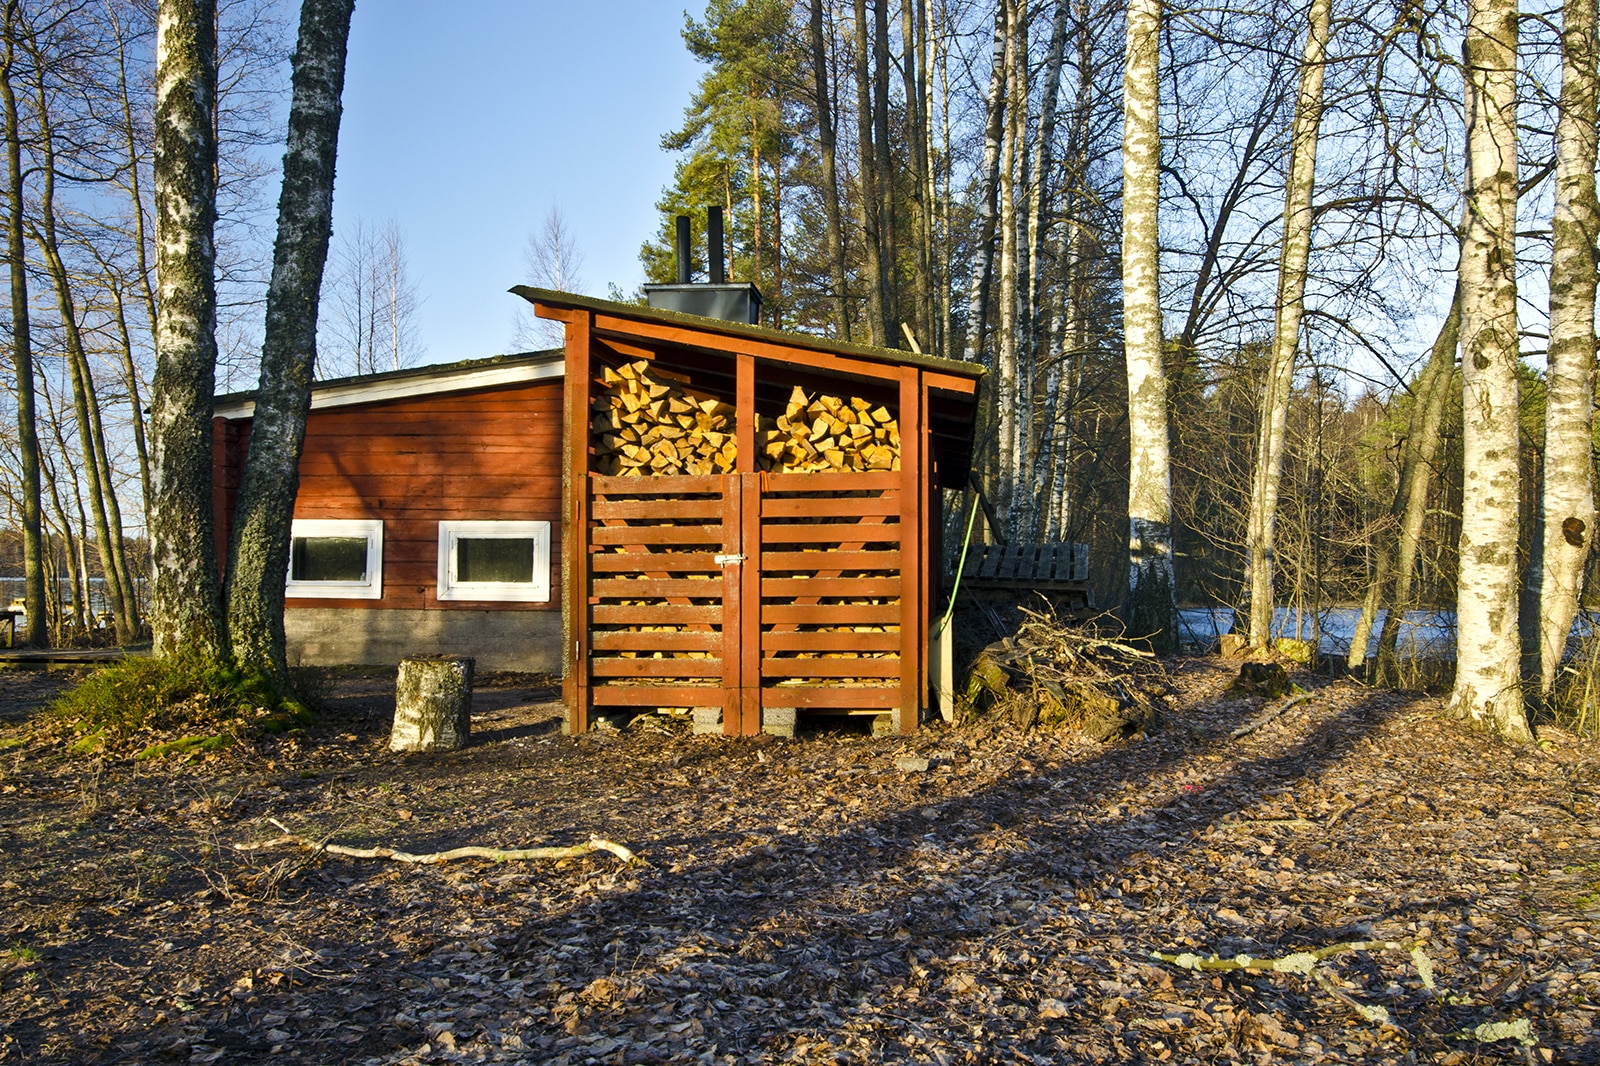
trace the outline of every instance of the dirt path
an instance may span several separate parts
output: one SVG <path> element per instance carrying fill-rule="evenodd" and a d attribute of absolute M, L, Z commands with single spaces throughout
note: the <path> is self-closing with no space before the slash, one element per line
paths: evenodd
<path fill-rule="evenodd" d="M 651 729 L 562 738 L 553 691 L 524 678 L 476 694 L 473 748 L 450 756 L 398 757 L 385 750 L 393 682 L 382 676 L 343 676 L 312 742 L 178 766 L 72 764 L 37 746 L 0 748 L 0 1062 L 568 1062 L 1600 1062 L 1600 764 L 1560 734 L 1543 750 L 1510 751 L 1438 718 L 1436 701 L 1306 678 L 1316 696 L 1237 742 L 1227 736 L 1261 707 L 1221 696 L 1230 673 L 1211 661 L 1176 664 L 1174 713 L 1152 739 L 1099 748 L 1060 735 L 964 730 L 877 741 L 851 732 L 730 741 Z M 230 848 L 276 834 L 269 817 L 311 837 L 428 850 L 466 844 L 578 843 L 596 832 L 634 848 L 650 865 L 625 868 L 605 854 L 547 865 L 467 863 L 430 867 Z M 1429 992 L 1404 952 L 1355 952 L 1323 964 L 1330 988 L 1298 974 L 1194 974 L 1150 959 L 1151 951 L 1272 957 L 1351 940 L 1422 940 L 1438 989 Z M 0 672 L 0 745 L 14 745 L 55 678 Z M 897 756 L 933 757 L 928 772 L 897 771 Z M 1529 1040 L 1483 1040 L 1525 1020 Z M 1356 1008 L 1383 1007 L 1390 1024 L 1362 1020 Z"/>

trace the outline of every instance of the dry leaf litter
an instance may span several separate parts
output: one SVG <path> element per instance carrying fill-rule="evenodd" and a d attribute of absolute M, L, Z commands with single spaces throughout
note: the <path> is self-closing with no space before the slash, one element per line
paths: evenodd
<path fill-rule="evenodd" d="M 987 724 L 885 739 L 825 727 L 796 739 L 692 737 L 681 724 L 649 716 L 625 730 L 562 737 L 555 691 L 534 678 L 504 677 L 475 693 L 472 748 L 449 755 L 399 757 L 386 751 L 393 678 L 344 674 L 310 737 L 183 762 L 69 761 L 37 740 L 28 720 L 62 675 L 0 672 L 0 1062 L 639 1063 L 1600 1062 L 1600 825 L 1595 752 L 1552 730 L 1543 748 L 1509 749 L 1442 718 L 1437 700 L 1296 674 L 1312 696 L 1236 740 L 1229 734 L 1272 710 L 1269 702 L 1225 694 L 1235 671 L 1212 660 L 1171 661 L 1161 727 L 1132 740 L 1099 745 L 1066 731 Z M 645 863 L 626 866 L 605 852 L 555 863 L 456 862 L 420 867 L 286 849 L 237 852 L 233 845 L 277 836 L 274 820 L 311 839 L 412 850 L 578 844 L 597 834 L 630 847 Z M 1299 956 L 1356 941 L 1419 947 L 1332 952 L 1309 968 Z M 1210 959 L 1294 962 L 1206 970 Z"/>

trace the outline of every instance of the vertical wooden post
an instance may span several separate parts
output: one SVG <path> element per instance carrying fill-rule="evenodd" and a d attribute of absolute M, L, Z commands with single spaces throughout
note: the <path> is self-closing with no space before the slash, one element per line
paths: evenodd
<path fill-rule="evenodd" d="M 920 495 L 923 478 L 923 428 L 922 393 L 919 368 L 912 366 L 901 367 L 899 387 L 899 416 L 901 443 L 900 513 L 901 557 L 901 668 L 899 708 L 899 731 L 912 734 L 918 728 L 923 689 L 923 598 L 921 592 L 924 582 Z"/>
<path fill-rule="evenodd" d="M 931 408 L 931 392 L 924 373 L 919 370 L 919 424 L 922 430 L 918 435 L 919 461 L 918 498 L 921 565 L 920 573 L 921 607 L 918 613 L 919 625 L 919 652 L 923 657 L 919 674 L 919 699 L 926 701 L 932 689 L 928 674 L 932 627 L 931 616 L 939 601 L 940 571 L 942 564 L 942 541 L 941 518 L 932 445 Z"/>
<path fill-rule="evenodd" d="M 743 611 L 742 584 L 743 565 L 725 562 L 721 569 L 722 595 L 721 647 L 722 669 L 722 733 L 729 736 L 740 734 L 743 711 L 742 644 L 741 636 Z M 721 551 L 724 556 L 736 556 L 741 553 L 743 525 L 741 517 L 742 493 L 742 476 L 735 473 L 722 475 L 722 530 Z"/>
<path fill-rule="evenodd" d="M 566 320 L 566 349 L 565 353 L 563 473 L 565 503 L 562 537 L 564 579 L 562 591 L 565 641 L 563 694 L 566 705 L 568 732 L 574 736 L 587 730 L 590 709 L 588 640 L 590 624 L 589 599 L 589 441 L 592 368 L 590 346 L 592 314 L 574 311 Z"/>
<path fill-rule="evenodd" d="M 741 499 L 737 552 L 745 557 L 737 572 L 741 610 L 736 629 L 724 637 L 738 660 L 739 684 L 737 726 L 727 732 L 753 736 L 761 732 L 761 564 L 760 531 L 761 499 L 755 431 L 755 357 L 747 352 L 736 355 L 736 476 L 727 479 Z"/>
<path fill-rule="evenodd" d="M 743 607 L 739 637 L 742 681 L 741 732 L 745 735 L 756 735 L 762 732 L 763 659 L 761 582 L 763 570 L 761 536 L 762 494 L 762 475 L 756 472 L 740 474 L 743 524 L 741 551 L 744 555 L 741 596 Z"/>

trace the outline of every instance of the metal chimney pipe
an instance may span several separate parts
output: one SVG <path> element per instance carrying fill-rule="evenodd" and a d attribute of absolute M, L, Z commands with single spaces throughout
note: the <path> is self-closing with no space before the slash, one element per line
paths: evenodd
<path fill-rule="evenodd" d="M 691 251 L 690 218 L 686 215 L 677 215 L 676 220 L 676 239 L 675 248 L 677 264 L 677 284 L 689 284 L 691 280 Z"/>
<path fill-rule="evenodd" d="M 719 206 L 709 206 L 708 211 L 707 228 L 709 245 L 708 260 L 709 283 L 716 285 L 723 284 L 725 280 L 724 271 L 724 253 L 723 208 Z"/>

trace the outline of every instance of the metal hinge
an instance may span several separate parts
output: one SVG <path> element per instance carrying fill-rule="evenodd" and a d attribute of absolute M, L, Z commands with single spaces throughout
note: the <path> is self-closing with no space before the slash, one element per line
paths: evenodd
<path fill-rule="evenodd" d="M 715 563 L 720 566 L 725 566 L 731 564 L 741 563 L 746 560 L 746 556 L 742 554 L 719 554 L 714 557 Z"/>

